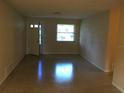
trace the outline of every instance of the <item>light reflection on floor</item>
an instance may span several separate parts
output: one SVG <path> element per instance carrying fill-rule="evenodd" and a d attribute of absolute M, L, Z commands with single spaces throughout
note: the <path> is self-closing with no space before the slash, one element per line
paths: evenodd
<path fill-rule="evenodd" d="M 111 80 L 112 76 L 105 73 L 100 70 L 88 62 L 84 59 L 83 59 L 78 55 L 43 55 L 42 58 L 40 58 L 36 56 L 31 55 L 27 55 L 21 63 L 17 67 L 9 76 L 3 83 L 0 87 L 0 93 L 122 93 L 116 89 L 112 84 Z"/>
<path fill-rule="evenodd" d="M 41 79 L 42 81 L 42 63 L 41 59 L 38 63 L 38 67 L 37 74 L 39 82 Z"/>
<path fill-rule="evenodd" d="M 71 81 L 73 77 L 73 64 L 71 63 L 58 63 L 57 65 L 56 63 L 55 70 L 55 81 L 58 83 L 63 83 Z"/>

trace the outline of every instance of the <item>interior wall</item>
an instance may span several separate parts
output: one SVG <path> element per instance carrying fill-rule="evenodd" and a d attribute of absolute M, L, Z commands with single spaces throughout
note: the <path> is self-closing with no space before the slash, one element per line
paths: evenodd
<path fill-rule="evenodd" d="M 24 21 L 22 17 L 18 14 L 16 13 L 14 9 L 5 4 L 2 0 L 0 0 L 0 85 L 10 73 L 20 61 L 21 61 L 25 54 L 25 36 L 24 25 Z"/>
<path fill-rule="evenodd" d="M 89 17 L 83 20 L 82 20 L 81 24 L 80 37 L 80 45 L 81 53 L 82 57 L 83 57 L 90 62 L 95 65 L 102 70 L 106 72 L 110 71 L 108 70 L 110 69 L 107 69 L 105 61 L 106 61 L 106 57 L 107 41 L 108 34 L 109 26 L 108 28 L 109 20 L 109 11 L 105 11 L 100 13 L 99 13 L 95 15 Z"/>
<path fill-rule="evenodd" d="M 118 44 L 117 43 L 118 37 L 119 27 L 120 23 L 119 25 L 120 20 L 119 22 L 120 16 L 120 8 L 118 4 L 114 6 L 110 9 L 109 18 L 109 29 L 108 36 L 107 40 L 108 38 L 107 43 L 106 58 L 106 65 L 107 69 L 109 69 L 112 73 L 113 71 L 114 65 L 116 58 L 116 51 Z"/>
<path fill-rule="evenodd" d="M 44 28 L 44 47 L 42 53 L 45 54 L 79 54 L 79 36 L 80 26 L 79 28 L 80 24 L 80 20 L 72 19 L 67 19 L 51 18 L 28 18 L 27 21 L 27 54 L 30 53 L 29 48 L 30 48 L 29 44 L 30 40 L 30 37 L 28 31 L 29 33 L 30 29 L 29 25 L 32 23 L 36 23 L 36 24 L 40 22 Z M 74 24 L 76 25 L 75 32 L 75 41 L 73 42 L 57 42 L 56 40 L 57 28 L 57 24 Z"/>
<path fill-rule="evenodd" d="M 113 84 L 124 93 L 124 1 L 122 0 L 121 0 L 120 9 L 120 22 L 119 26 L 120 24 L 119 28 L 119 32 L 118 41 L 117 45 L 119 45 L 117 47 L 116 60 L 114 67 L 113 83 Z"/>

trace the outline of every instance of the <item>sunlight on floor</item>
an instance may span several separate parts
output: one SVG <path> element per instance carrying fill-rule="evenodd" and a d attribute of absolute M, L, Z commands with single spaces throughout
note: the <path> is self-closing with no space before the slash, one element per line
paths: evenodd
<path fill-rule="evenodd" d="M 57 65 L 56 63 L 55 72 L 55 76 L 56 82 L 60 83 L 67 82 L 71 81 L 73 77 L 73 64 L 69 63 L 64 63 L 66 64 L 62 63 L 58 63 Z"/>

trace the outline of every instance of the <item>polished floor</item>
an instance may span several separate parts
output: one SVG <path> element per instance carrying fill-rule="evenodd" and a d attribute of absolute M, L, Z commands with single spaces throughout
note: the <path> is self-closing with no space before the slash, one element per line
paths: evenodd
<path fill-rule="evenodd" d="M 112 83 L 112 75 L 107 74 L 103 72 L 85 60 L 84 60 L 78 55 L 44 55 L 40 57 L 29 55 L 24 58 L 24 59 L 17 67 L 12 73 L 5 81 L 0 87 L 0 93 L 121 93 L 116 88 L 112 86 L 111 81 Z"/>

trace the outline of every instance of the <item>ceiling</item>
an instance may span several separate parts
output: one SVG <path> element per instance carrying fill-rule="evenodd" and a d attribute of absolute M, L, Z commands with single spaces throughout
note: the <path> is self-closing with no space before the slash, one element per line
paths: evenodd
<path fill-rule="evenodd" d="M 88 16 L 97 12 L 98 12 L 109 9 L 112 6 L 118 2 L 116 1 L 120 1 L 118 0 L 6 0 L 7 4 L 8 3 L 17 10 L 25 16 L 32 17 L 58 17 L 75 18 L 82 18 Z"/>

